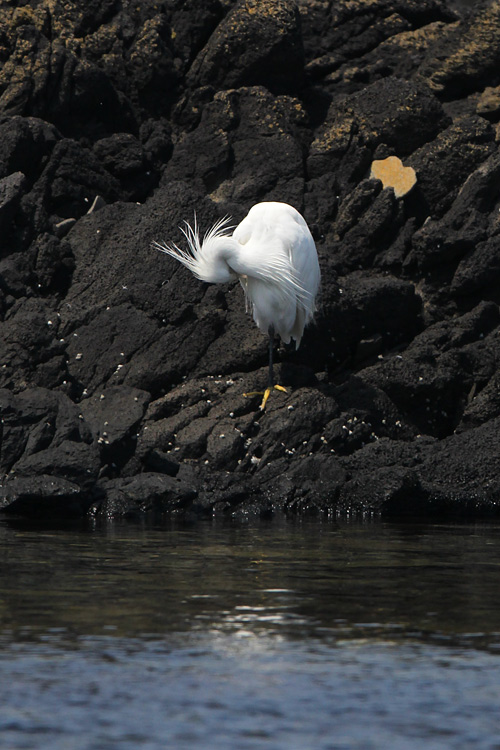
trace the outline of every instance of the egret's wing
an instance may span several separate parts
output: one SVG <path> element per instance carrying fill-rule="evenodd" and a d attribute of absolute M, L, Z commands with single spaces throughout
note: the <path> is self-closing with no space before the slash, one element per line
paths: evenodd
<path fill-rule="evenodd" d="M 305 325 L 311 320 L 315 309 L 315 299 L 319 288 L 320 274 L 315 243 L 304 219 L 291 205 L 275 202 L 263 202 L 252 207 L 247 215 L 234 231 L 233 237 L 236 241 L 235 251 L 227 261 L 233 270 L 238 274 L 247 299 L 247 306 L 251 308 L 256 323 L 265 333 L 271 323 L 286 343 L 293 336 L 298 347 Z"/>
<path fill-rule="evenodd" d="M 305 294 L 300 297 L 299 304 L 304 308 L 306 325 L 312 317 L 315 309 L 315 299 L 318 292 L 320 281 L 320 272 L 317 253 L 314 241 L 307 226 L 304 221 L 305 227 L 298 227 L 299 230 L 294 233 L 293 241 L 289 242 L 289 250 L 292 264 L 304 290 Z"/>
<path fill-rule="evenodd" d="M 297 300 L 307 294 L 291 262 L 287 239 L 278 223 L 271 223 L 269 213 L 264 215 L 255 211 L 256 205 L 233 232 L 233 237 L 238 243 L 238 251 L 233 258 L 228 260 L 228 264 L 241 276 L 246 276 L 275 286 L 277 294 L 282 295 L 285 301 Z M 282 204 L 270 204 L 278 206 Z"/>

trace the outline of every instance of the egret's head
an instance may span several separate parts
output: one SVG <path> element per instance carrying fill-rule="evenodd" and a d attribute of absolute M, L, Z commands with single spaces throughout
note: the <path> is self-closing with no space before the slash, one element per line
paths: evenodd
<path fill-rule="evenodd" d="M 154 242 L 154 247 L 176 259 L 188 268 L 200 280 L 211 283 L 225 283 L 234 279 L 236 275 L 227 262 L 237 243 L 230 235 L 232 227 L 228 226 L 229 218 L 225 217 L 216 223 L 204 236 L 201 243 L 197 223 L 195 216 L 194 227 L 185 221 L 185 228 L 181 228 L 188 244 L 188 251 L 183 250 L 174 244 L 170 245 Z"/>

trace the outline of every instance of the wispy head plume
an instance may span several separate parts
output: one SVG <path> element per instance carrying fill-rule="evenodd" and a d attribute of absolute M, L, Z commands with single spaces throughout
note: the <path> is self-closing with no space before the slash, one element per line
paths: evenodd
<path fill-rule="evenodd" d="M 184 250 L 174 243 L 170 244 L 154 241 L 151 245 L 156 249 L 166 254 L 180 262 L 190 270 L 194 275 L 202 280 L 206 279 L 205 267 L 207 262 L 207 255 L 219 239 L 230 236 L 234 227 L 229 225 L 231 218 L 227 216 L 219 220 L 205 233 L 200 243 L 200 239 L 197 218 L 195 212 L 193 226 L 185 220 L 185 226 L 180 228 L 188 244 L 188 250 Z"/>

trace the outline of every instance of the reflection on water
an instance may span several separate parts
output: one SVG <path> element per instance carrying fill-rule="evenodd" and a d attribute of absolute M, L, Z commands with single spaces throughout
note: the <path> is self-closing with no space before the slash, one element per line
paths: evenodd
<path fill-rule="evenodd" d="M 261 524 L 253 526 L 208 524 L 154 527 L 116 524 L 67 530 L 33 530 L 0 523 L 0 748 L 46 748 L 213 748 L 444 748 L 499 747 L 500 526 L 400 526 L 377 523 L 357 525 L 307 522 Z"/>
<path fill-rule="evenodd" d="M 0 628 L 5 637 L 17 639 L 45 635 L 56 630 L 59 636 L 110 634 L 131 637 L 198 630 L 278 633 L 288 637 L 410 637 L 419 639 L 468 636 L 494 649 L 499 645 L 500 526 L 435 526 L 423 527 L 374 524 L 337 526 L 329 523 L 300 522 L 252 526 L 203 524 L 187 527 L 169 525 L 162 528 L 112 524 L 94 530 L 82 529 L 71 531 L 30 530 L 0 525 L 0 551 L 3 574 L 0 581 Z"/>

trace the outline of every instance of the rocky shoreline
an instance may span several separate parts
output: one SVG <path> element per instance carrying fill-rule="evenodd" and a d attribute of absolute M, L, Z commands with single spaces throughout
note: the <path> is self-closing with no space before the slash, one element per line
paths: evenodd
<path fill-rule="evenodd" d="M 375 514 L 390 518 L 481 518 L 500 514 L 500 391 L 500 2 L 463 3 L 440 0 L 314 0 L 176 0 L 135 4 L 126 1 L 42 2 L 0 7 L 0 511 L 34 517 L 139 517 L 150 512 L 182 515 Z M 242 393 L 261 388 L 266 378 L 267 342 L 246 313 L 240 285 L 209 286 L 150 247 L 153 240 L 182 241 L 179 225 L 196 215 L 203 229 L 227 214 L 238 223 L 253 204 L 264 199 L 291 203 L 304 215 L 315 237 L 323 275 L 317 316 L 297 351 L 278 350 L 278 370 L 287 394 L 273 394 L 264 413 Z M 418 175 L 416 187 L 401 199 L 369 175 L 372 161 L 395 155 Z"/>

